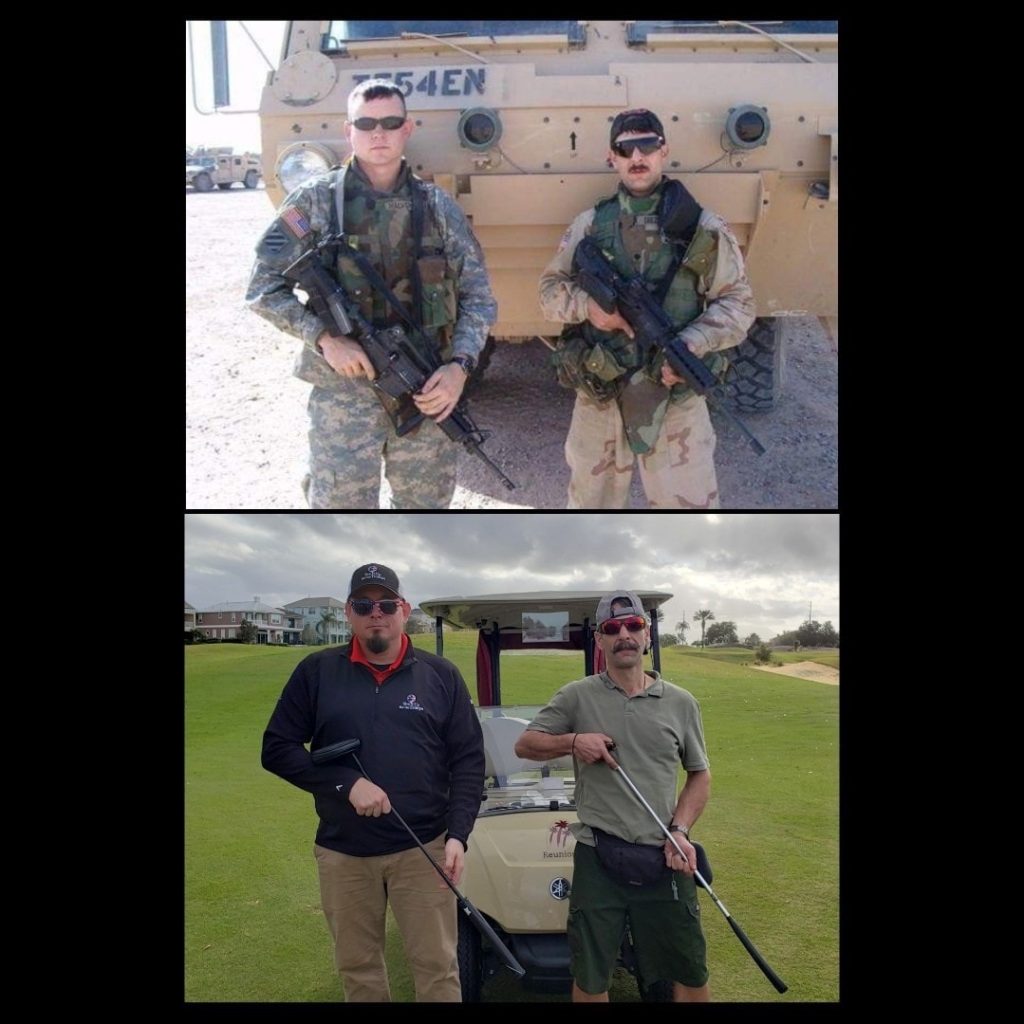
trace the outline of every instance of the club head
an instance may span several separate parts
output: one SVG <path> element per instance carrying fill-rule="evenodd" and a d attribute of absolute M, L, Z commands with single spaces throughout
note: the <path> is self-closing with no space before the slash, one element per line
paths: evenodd
<path fill-rule="evenodd" d="M 347 755 L 358 751 L 362 742 L 356 738 L 348 739 L 311 751 L 311 756 L 314 764 L 319 765 L 333 762 Z"/>

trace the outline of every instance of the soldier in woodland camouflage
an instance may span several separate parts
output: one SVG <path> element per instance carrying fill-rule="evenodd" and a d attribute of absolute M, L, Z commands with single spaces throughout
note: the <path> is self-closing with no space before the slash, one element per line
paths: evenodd
<path fill-rule="evenodd" d="M 315 313 L 299 300 L 282 270 L 342 225 L 348 246 L 365 256 L 443 363 L 414 398 L 418 410 L 440 422 L 453 411 L 497 314 L 480 247 L 461 209 L 446 192 L 413 176 L 402 154 L 413 126 L 406 113 L 402 91 L 389 81 L 372 80 L 359 84 L 349 97 L 346 133 L 354 155 L 341 169 L 305 182 L 287 197 L 259 244 L 246 299 L 252 310 L 303 342 L 295 363 L 295 375 L 313 385 L 309 400 L 310 468 L 303 485 L 310 508 L 377 508 L 381 461 L 393 493 L 393 508 L 447 509 L 454 491 L 457 447 L 429 420 L 400 438 L 369 383 L 374 375 L 372 364 L 355 339 L 330 337 Z M 380 290 L 373 287 L 346 245 L 341 245 L 330 268 L 365 317 L 378 328 L 402 323 L 401 316 Z M 335 203 L 340 188 L 344 204 Z"/>
<path fill-rule="evenodd" d="M 661 174 L 668 151 L 661 121 L 647 109 L 620 112 L 611 126 L 609 160 L 622 179 L 617 193 L 576 217 L 540 280 L 540 303 L 546 318 L 566 323 L 553 358 L 561 384 L 578 390 L 565 450 L 571 473 L 567 508 L 626 508 L 635 457 L 651 508 L 712 509 L 720 506 L 713 456 L 716 441 L 705 399 L 692 391 L 657 352 L 641 364 L 632 330 L 617 311 L 608 315 L 573 279 L 573 256 L 580 240 L 589 233 L 613 260 L 617 270 L 628 278 L 640 273 L 680 331 L 680 338 L 718 375 L 728 363 L 720 351 L 741 344 L 754 320 L 755 306 L 737 241 L 720 215 L 698 207 L 681 185 Z M 688 203 L 694 217 L 687 231 L 677 235 L 666 228 L 669 200 Z"/>

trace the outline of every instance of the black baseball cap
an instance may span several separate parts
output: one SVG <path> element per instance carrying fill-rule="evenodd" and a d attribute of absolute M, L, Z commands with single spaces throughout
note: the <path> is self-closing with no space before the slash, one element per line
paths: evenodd
<path fill-rule="evenodd" d="M 665 138 L 664 130 L 661 122 L 655 114 L 644 108 L 638 108 L 620 112 L 614 119 L 611 126 L 609 144 L 613 146 L 619 134 L 627 131 L 632 132 L 651 132 L 658 135 L 664 142 Z"/>
<path fill-rule="evenodd" d="M 353 573 L 349 590 L 349 599 L 353 593 L 362 587 L 372 585 L 379 586 L 392 592 L 398 597 L 402 597 L 398 575 L 391 569 L 378 563 L 371 563 L 360 567 Z"/>

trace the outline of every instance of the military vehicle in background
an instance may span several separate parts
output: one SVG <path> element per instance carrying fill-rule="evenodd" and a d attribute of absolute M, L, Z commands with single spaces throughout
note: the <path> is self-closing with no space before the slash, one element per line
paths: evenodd
<path fill-rule="evenodd" d="M 194 150 L 186 149 L 186 187 L 192 187 L 201 192 L 210 192 L 215 186 L 223 190 L 230 189 L 236 182 L 240 182 L 248 189 L 256 188 L 261 176 L 260 155 L 251 153 L 235 154 L 232 147 L 200 147 Z"/>
<path fill-rule="evenodd" d="M 306 178 L 340 164 L 350 153 L 344 134 L 347 95 L 355 84 L 373 76 L 390 79 L 403 90 L 414 129 L 405 151 L 415 173 L 447 189 L 465 210 L 484 249 L 499 311 L 492 337 L 514 341 L 557 336 L 559 327 L 543 318 L 536 295 L 539 276 L 573 217 L 619 185 L 606 160 L 610 122 L 623 109 L 645 107 L 657 113 L 665 127 L 670 152 L 665 172 L 729 222 L 744 252 L 759 315 L 745 342 L 731 351 L 727 382 L 741 411 L 771 409 L 784 377 L 783 317 L 819 316 L 837 348 L 838 96 L 838 22 L 556 21 L 288 21 L 277 67 L 268 74 L 259 106 L 267 197 L 275 204 Z M 215 56 L 215 76 L 227 77 L 226 48 Z"/>

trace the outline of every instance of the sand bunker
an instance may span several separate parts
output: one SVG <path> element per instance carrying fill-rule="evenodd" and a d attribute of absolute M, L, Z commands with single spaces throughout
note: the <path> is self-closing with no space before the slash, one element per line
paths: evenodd
<path fill-rule="evenodd" d="M 839 670 L 810 661 L 791 663 L 778 667 L 772 667 L 756 665 L 749 666 L 764 671 L 787 675 L 833 685 L 839 685 Z"/>

